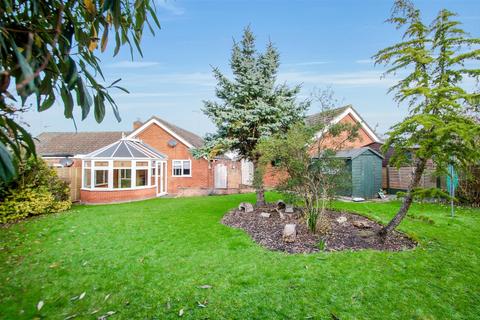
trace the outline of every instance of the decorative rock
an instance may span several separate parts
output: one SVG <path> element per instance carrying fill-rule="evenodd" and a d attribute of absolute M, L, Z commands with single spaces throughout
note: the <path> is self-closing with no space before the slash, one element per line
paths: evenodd
<path fill-rule="evenodd" d="M 254 211 L 253 205 L 251 203 L 245 202 L 243 202 L 239 204 L 238 208 L 241 212 L 242 211 L 246 213 L 249 213 Z"/>
<path fill-rule="evenodd" d="M 275 210 L 279 215 L 280 219 L 283 220 L 285 219 L 285 215 L 282 211 L 277 208 L 275 208 Z"/>
<path fill-rule="evenodd" d="M 286 207 L 286 205 L 284 201 L 282 200 L 278 200 L 276 203 L 277 209 L 282 210 L 284 210 Z"/>
<path fill-rule="evenodd" d="M 283 241 L 286 242 L 295 242 L 296 238 L 296 233 L 297 235 L 296 228 L 296 224 L 286 224 L 283 231 Z"/>
<path fill-rule="evenodd" d="M 337 218 L 336 221 L 341 224 L 345 223 L 347 220 L 348 219 L 344 216 L 341 216 Z"/>
<path fill-rule="evenodd" d="M 271 214 L 267 212 L 261 212 L 260 216 L 265 218 L 269 218 Z"/>
<path fill-rule="evenodd" d="M 292 205 L 286 205 L 284 212 L 287 213 L 294 213 L 294 209 Z"/>
<path fill-rule="evenodd" d="M 363 221 L 354 221 L 353 220 L 352 225 L 358 228 L 363 229 L 371 228 L 371 227 L 367 222 Z"/>
<path fill-rule="evenodd" d="M 361 231 L 357 231 L 359 232 L 357 233 L 359 237 L 366 239 L 367 238 L 371 238 L 375 237 L 375 232 L 371 230 L 359 230 Z"/>

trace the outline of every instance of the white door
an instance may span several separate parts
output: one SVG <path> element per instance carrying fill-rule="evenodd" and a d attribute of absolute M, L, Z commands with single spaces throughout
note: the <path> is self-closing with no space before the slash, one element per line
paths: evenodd
<path fill-rule="evenodd" d="M 244 159 L 241 160 L 241 164 L 242 184 L 244 185 L 251 186 L 253 183 L 254 170 L 254 166 L 252 162 Z"/>
<path fill-rule="evenodd" d="M 215 167 L 214 179 L 215 187 L 216 188 L 227 188 L 227 167 L 223 164 L 217 164 Z"/>
<path fill-rule="evenodd" d="M 167 163 L 165 162 L 158 162 L 157 164 L 157 168 L 156 172 L 157 176 L 156 175 L 157 183 L 157 195 L 163 195 L 167 193 Z"/>

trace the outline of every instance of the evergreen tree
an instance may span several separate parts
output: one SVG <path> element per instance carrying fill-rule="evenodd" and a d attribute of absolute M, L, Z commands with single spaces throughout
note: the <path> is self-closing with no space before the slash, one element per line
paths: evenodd
<path fill-rule="evenodd" d="M 253 162 L 255 170 L 254 184 L 257 192 L 257 206 L 265 203 L 264 197 L 263 176 L 258 167 L 260 155 L 256 148 L 260 138 L 267 137 L 280 132 L 285 132 L 295 123 L 303 120 L 304 114 L 310 102 L 297 103 L 296 99 L 300 90 L 300 86 L 289 88 L 286 84 L 276 85 L 276 78 L 279 65 L 279 53 L 272 43 L 268 44 L 264 54 L 257 53 L 255 46 L 255 38 L 250 29 L 246 27 L 241 43 L 234 42 L 230 64 L 234 79 L 228 79 L 218 68 L 214 68 L 213 72 L 217 82 L 216 95 L 219 101 L 205 101 L 203 111 L 214 123 L 217 128 L 217 133 L 206 137 L 206 143 L 204 149 L 198 150 L 195 154 L 213 157 L 219 153 L 231 150 L 236 152 L 242 157 Z"/>
<path fill-rule="evenodd" d="M 414 170 L 411 181 L 401 207 L 396 215 L 382 231 L 383 235 L 395 229 L 408 212 L 428 160 L 432 160 L 436 167 L 437 174 L 446 175 L 449 163 L 459 168 L 480 161 L 480 149 L 478 145 L 480 134 L 480 127 L 475 118 L 479 111 L 480 94 L 478 90 L 478 81 L 472 88 L 464 82 L 468 79 L 478 79 L 480 72 L 477 65 L 468 63 L 480 60 L 480 39 L 470 38 L 461 28 L 461 23 L 451 19 L 456 15 L 447 10 L 441 10 L 434 21 L 429 26 L 423 23 L 419 10 L 415 8 L 411 2 L 403 0 L 396 0 L 391 21 L 399 28 L 406 27 L 403 37 L 403 41 L 378 52 L 374 57 L 377 64 L 384 64 L 390 66 L 385 74 L 395 74 L 402 69 L 408 74 L 389 90 L 395 92 L 395 101 L 407 103 L 409 110 L 408 116 L 401 122 L 393 126 L 383 148 L 387 150 L 392 146 L 394 151 L 390 162 L 398 167 L 410 161 L 406 156 L 411 151 Z"/>

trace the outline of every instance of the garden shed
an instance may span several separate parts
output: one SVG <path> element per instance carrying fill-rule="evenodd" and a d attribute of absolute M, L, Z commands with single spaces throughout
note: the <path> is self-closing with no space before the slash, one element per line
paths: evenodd
<path fill-rule="evenodd" d="M 354 197 L 371 198 L 376 197 L 377 193 L 381 188 L 382 178 L 382 164 L 383 156 L 371 148 L 365 147 L 346 150 L 338 151 L 335 157 L 345 159 L 347 167 L 347 169 L 351 175 L 350 180 L 343 192 L 342 195 Z"/>

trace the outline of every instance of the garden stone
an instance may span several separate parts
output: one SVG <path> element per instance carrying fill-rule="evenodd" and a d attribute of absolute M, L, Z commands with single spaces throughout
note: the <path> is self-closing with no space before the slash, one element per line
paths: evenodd
<path fill-rule="evenodd" d="M 344 216 L 340 216 L 340 217 L 336 219 L 337 222 L 341 224 L 345 223 L 347 220 L 348 219 Z"/>
<path fill-rule="evenodd" d="M 371 227 L 367 222 L 363 221 L 354 221 L 353 220 L 352 225 L 358 228 L 363 229 L 371 228 Z"/>
<path fill-rule="evenodd" d="M 366 239 L 367 238 L 371 238 L 375 236 L 375 232 L 370 230 L 359 230 L 361 231 L 357 231 L 359 232 L 357 233 L 359 237 Z"/>
<path fill-rule="evenodd" d="M 271 214 L 267 212 L 261 212 L 260 216 L 265 218 L 269 218 Z"/>
<path fill-rule="evenodd" d="M 276 203 L 277 209 L 280 210 L 284 210 L 286 207 L 286 205 L 284 201 L 282 200 L 278 200 Z"/>
<path fill-rule="evenodd" d="M 286 224 L 283 231 L 283 238 L 284 242 L 295 242 L 296 238 L 296 233 L 297 235 L 296 228 L 296 224 Z"/>
<path fill-rule="evenodd" d="M 241 212 L 242 211 L 246 213 L 249 213 L 254 211 L 254 208 L 252 204 L 247 202 L 241 202 L 238 208 Z"/>
<path fill-rule="evenodd" d="M 280 210 L 276 208 L 275 210 L 276 210 L 279 215 L 280 219 L 283 220 L 285 219 L 285 214 Z"/>

